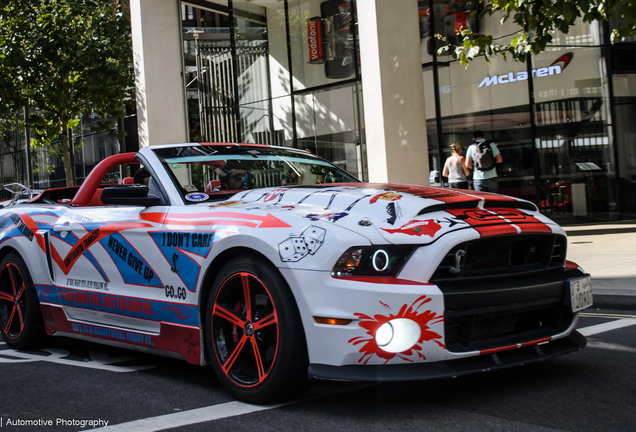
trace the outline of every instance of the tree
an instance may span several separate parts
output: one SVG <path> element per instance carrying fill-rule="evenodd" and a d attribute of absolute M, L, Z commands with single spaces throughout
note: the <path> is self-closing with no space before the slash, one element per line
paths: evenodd
<path fill-rule="evenodd" d="M 451 50 L 454 57 L 459 59 L 462 64 L 466 65 L 476 57 L 484 55 L 487 60 L 493 55 L 509 56 L 517 61 L 525 61 L 528 54 L 537 54 L 545 50 L 547 45 L 552 41 L 553 34 L 557 31 L 567 34 L 580 18 L 583 22 L 606 21 L 614 17 L 622 17 L 613 21 L 611 40 L 634 35 L 636 28 L 636 1 L 628 0 L 491 0 L 487 3 L 483 0 L 474 0 L 483 5 L 476 14 L 483 16 L 501 15 L 502 23 L 511 19 L 519 26 L 519 31 L 514 36 L 509 44 L 499 43 L 490 35 L 476 35 L 466 29 L 461 31 L 463 45 L 449 45 L 439 50 Z"/>
<path fill-rule="evenodd" d="M 97 115 L 103 120 L 98 126 L 97 132 L 108 130 L 117 135 L 114 121 L 108 119 L 124 115 L 124 102 L 134 97 L 134 77 L 129 15 L 123 11 L 120 2 L 115 0 L 0 0 L 0 111 L 21 112 L 22 107 L 28 106 L 30 114 L 26 124 L 31 128 L 34 145 L 52 145 L 54 152 L 63 156 L 67 185 L 75 185 L 67 130 L 77 124 L 81 115 Z"/>

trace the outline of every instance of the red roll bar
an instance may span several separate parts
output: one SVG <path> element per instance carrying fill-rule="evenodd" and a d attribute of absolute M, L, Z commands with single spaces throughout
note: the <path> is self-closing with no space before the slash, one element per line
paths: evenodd
<path fill-rule="evenodd" d="M 98 187 L 101 183 L 105 175 L 113 168 L 120 165 L 138 163 L 134 158 L 137 153 L 123 153 L 111 156 L 103 160 L 93 168 L 81 186 L 73 199 L 72 198 L 71 204 L 75 206 L 86 206 L 90 202 Z"/>

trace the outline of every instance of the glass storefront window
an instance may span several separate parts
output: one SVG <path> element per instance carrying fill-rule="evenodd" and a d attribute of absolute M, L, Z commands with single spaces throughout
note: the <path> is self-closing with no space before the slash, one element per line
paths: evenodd
<path fill-rule="evenodd" d="M 605 219 L 618 217 L 617 200 L 614 181 L 616 167 L 614 162 L 609 107 L 609 96 L 604 77 L 604 62 L 600 48 L 557 47 L 533 58 L 533 67 L 536 71 L 534 112 L 537 126 L 537 147 L 540 163 L 540 201 L 542 209 L 553 217 L 565 217 Z M 554 75 L 540 76 L 540 72 L 558 66 Z"/>
<path fill-rule="evenodd" d="M 199 103 L 188 103 L 191 110 L 198 107 L 203 140 L 219 142 L 231 141 L 254 142 L 307 149 L 346 168 L 356 175 L 361 175 L 359 156 L 361 139 L 359 110 L 361 93 L 359 84 L 353 83 L 332 90 L 331 86 L 355 77 L 351 2 L 344 0 L 302 1 L 296 0 L 288 2 L 289 22 L 285 13 L 286 2 L 265 0 L 235 0 L 229 3 L 209 2 L 211 10 L 228 11 L 232 26 L 225 31 L 203 26 L 219 20 L 216 14 L 209 15 L 200 8 L 182 7 L 182 18 L 190 27 L 184 27 L 184 43 L 189 86 L 188 94 Z M 312 44 L 321 43 L 322 58 L 310 60 Z M 310 18 L 314 18 L 314 31 L 320 33 L 319 38 L 309 39 Z M 291 56 L 293 67 L 293 79 L 289 62 Z M 318 92 L 310 90 L 319 86 Z"/>
<path fill-rule="evenodd" d="M 473 3 L 435 1 L 431 10 L 429 0 L 419 2 L 423 73 L 426 95 L 429 148 L 433 168 L 440 169 L 449 153 L 448 146 L 453 142 L 471 143 L 473 130 L 480 130 L 498 145 L 504 160 L 497 168 L 501 193 L 530 200 L 538 204 L 544 213 L 563 221 L 614 219 L 618 217 L 619 202 L 623 203 L 623 211 L 636 211 L 632 173 L 636 171 L 636 157 L 632 165 L 629 155 L 634 143 L 631 118 L 636 110 L 636 91 L 630 92 L 636 85 L 629 74 L 614 76 L 615 98 L 614 109 L 618 119 L 625 119 L 616 123 L 618 148 L 614 150 L 610 103 L 610 87 L 607 80 L 606 63 L 601 50 L 603 35 L 598 24 L 580 23 L 567 34 L 556 33 L 552 44 L 541 54 L 533 57 L 531 71 L 526 64 L 491 57 L 490 63 L 478 58 L 466 69 L 448 55 L 434 56 L 431 24 L 435 25 L 434 33 L 440 33 L 452 41 L 456 36 L 458 23 L 481 33 L 497 36 L 514 33 L 514 26 L 510 21 L 501 25 L 499 17 L 486 17 L 478 22 L 466 20 L 463 11 Z M 616 177 L 617 169 L 620 174 L 621 198 L 617 193 Z M 530 79 L 533 86 L 534 105 L 530 107 Z M 437 88 L 434 88 L 433 67 L 437 68 Z M 615 162 L 615 150 L 620 160 Z M 443 157 L 438 157 L 441 146 Z M 431 22 L 431 12 L 436 18 Z"/>
<path fill-rule="evenodd" d="M 357 109 L 358 103 L 357 99 L 356 86 L 346 86 L 344 87 L 295 96 L 296 124 L 298 139 L 298 148 L 304 149 L 323 157 L 357 177 L 362 177 L 359 165 L 357 126 L 359 121 Z"/>
<path fill-rule="evenodd" d="M 290 39 L 294 90 L 298 90 L 335 83 L 343 80 L 355 78 L 355 66 L 356 58 L 354 46 L 354 20 L 351 0 L 289 0 L 289 13 Z"/>
<path fill-rule="evenodd" d="M 634 120 L 636 116 L 636 74 L 613 74 L 614 108 L 618 151 L 619 157 L 617 161 L 620 175 L 619 182 L 621 208 L 624 218 L 636 218 L 636 124 Z"/>

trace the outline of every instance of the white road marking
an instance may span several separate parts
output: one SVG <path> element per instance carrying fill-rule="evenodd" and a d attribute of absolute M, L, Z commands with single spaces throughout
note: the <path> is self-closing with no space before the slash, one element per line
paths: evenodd
<path fill-rule="evenodd" d="M 221 404 L 149 418 L 133 421 L 105 427 L 104 429 L 110 432 L 148 432 L 157 431 L 200 423 L 266 410 L 277 408 L 286 404 L 268 405 L 257 406 L 236 401 Z"/>
<path fill-rule="evenodd" d="M 589 336 L 629 326 L 636 325 L 636 319 L 629 319 L 621 319 L 600 324 L 586 327 L 578 329 L 579 332 L 585 336 Z"/>
<path fill-rule="evenodd" d="M 330 382 L 322 385 L 314 385 L 303 397 L 283 403 L 271 405 L 253 405 L 237 401 L 229 402 L 191 410 L 184 411 L 108 426 L 104 428 L 107 432 L 153 432 L 231 417 L 265 410 L 269 410 L 292 404 L 353 391 L 373 386 L 375 384 L 361 383 Z"/>

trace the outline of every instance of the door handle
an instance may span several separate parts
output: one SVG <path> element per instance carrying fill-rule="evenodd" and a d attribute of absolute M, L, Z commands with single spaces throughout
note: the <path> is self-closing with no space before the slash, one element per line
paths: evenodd
<path fill-rule="evenodd" d="M 60 233 L 62 238 L 66 237 L 67 234 L 72 231 L 72 228 L 68 222 L 65 223 L 60 225 L 58 225 L 54 226 L 53 231 L 57 233 Z"/>

